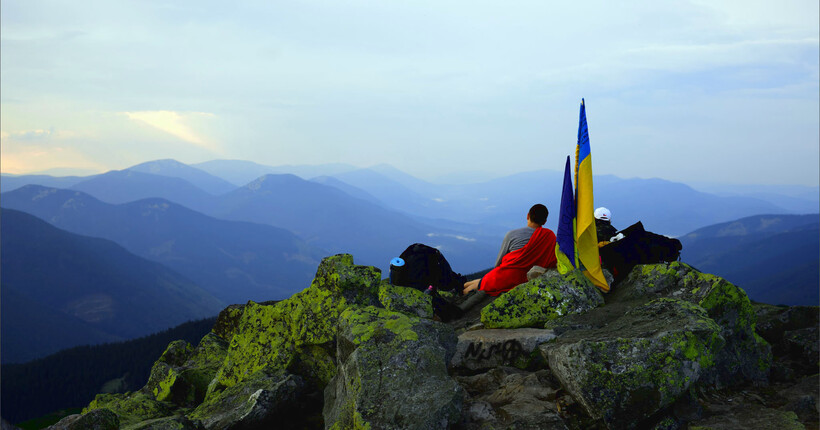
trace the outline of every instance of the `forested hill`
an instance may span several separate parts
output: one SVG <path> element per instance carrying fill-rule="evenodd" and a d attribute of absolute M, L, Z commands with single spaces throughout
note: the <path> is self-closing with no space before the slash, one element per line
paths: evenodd
<path fill-rule="evenodd" d="M 181 339 L 196 344 L 210 330 L 215 321 L 215 317 L 196 321 L 188 322 L 155 334 L 124 342 L 71 348 L 24 364 L 8 364 L 2 366 L 2 407 L 3 418 L 13 423 L 30 419 L 68 407 L 81 407 L 87 405 L 97 393 L 109 391 L 123 392 L 136 390 L 143 385 L 148 378 L 153 362 L 164 350 L 171 341 Z"/>

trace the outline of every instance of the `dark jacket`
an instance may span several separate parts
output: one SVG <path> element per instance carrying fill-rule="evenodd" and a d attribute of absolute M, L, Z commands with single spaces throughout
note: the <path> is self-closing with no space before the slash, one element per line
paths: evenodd
<path fill-rule="evenodd" d="M 610 221 L 606 221 L 598 219 L 596 219 L 595 222 L 596 223 L 597 237 L 598 242 L 609 241 L 611 237 L 615 236 L 617 234 L 617 230 L 612 226 Z"/>

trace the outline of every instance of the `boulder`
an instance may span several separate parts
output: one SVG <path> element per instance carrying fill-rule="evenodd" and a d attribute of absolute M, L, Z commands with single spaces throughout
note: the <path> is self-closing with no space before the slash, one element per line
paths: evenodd
<path fill-rule="evenodd" d="M 461 376 L 457 378 L 468 394 L 462 413 L 462 419 L 457 428 L 462 430 L 495 429 L 566 429 L 567 427 L 559 416 L 556 401 L 557 388 L 553 386 L 548 370 L 541 370 L 531 373 L 508 367 L 497 367 L 487 372 L 469 376 Z"/>
<path fill-rule="evenodd" d="M 481 310 L 481 321 L 486 328 L 500 328 L 543 327 L 546 322 L 565 315 L 582 313 L 604 304 L 604 300 L 599 290 L 579 271 L 575 270 L 563 276 L 556 271 L 548 271 L 542 276 L 516 287 L 500 296 Z"/>
<path fill-rule="evenodd" d="M 799 421 L 797 415 L 793 412 L 782 411 L 774 409 L 762 407 L 755 405 L 743 405 L 720 414 L 712 416 L 708 418 L 690 423 L 688 430 L 726 430 L 749 429 L 794 430 L 805 430 L 806 427 Z"/>
<path fill-rule="evenodd" d="M 203 428 L 187 418 L 183 416 L 172 416 L 174 417 L 159 418 L 159 419 L 144 421 L 128 428 L 128 430 L 200 430 Z"/>
<path fill-rule="evenodd" d="M 117 417 L 121 426 L 126 427 L 145 421 L 174 415 L 175 406 L 171 403 L 159 401 L 141 392 L 117 394 L 98 394 L 92 402 L 87 407 L 83 409 L 83 416 L 91 413 L 97 410 L 106 409 L 114 413 Z"/>
<path fill-rule="evenodd" d="M 692 387 L 706 371 L 715 366 L 716 355 L 722 348 L 724 343 L 719 326 L 711 320 L 703 309 L 686 301 L 673 299 L 658 299 L 636 308 L 601 328 L 569 331 L 551 343 L 542 345 L 540 349 L 549 363 L 550 369 L 563 386 L 591 417 L 603 420 L 609 428 L 641 428 L 643 421 L 669 406 Z"/>
<path fill-rule="evenodd" d="M 771 377 L 773 381 L 792 381 L 806 375 L 817 374 L 820 369 L 820 353 L 817 341 L 820 310 L 817 306 L 799 306 L 787 307 L 757 303 L 753 305 L 757 316 L 756 330 L 759 335 L 771 344 L 773 356 L 779 357 L 772 366 Z"/>
<path fill-rule="evenodd" d="M 82 415 L 78 414 L 68 416 L 48 428 L 48 430 L 118 430 L 120 427 L 120 422 L 118 416 L 113 412 L 107 409 L 97 409 Z"/>
<path fill-rule="evenodd" d="M 141 391 L 159 401 L 168 401 L 183 407 L 194 407 L 204 400 L 209 385 L 215 376 L 227 353 L 227 343 L 214 333 L 209 333 L 202 339 L 197 347 L 193 348 L 186 341 L 173 341 L 160 358 L 153 366 L 148 381 Z"/>
<path fill-rule="evenodd" d="M 265 371 L 259 371 L 205 401 L 188 415 L 190 419 L 206 429 L 293 428 L 299 428 L 305 418 L 304 411 L 305 406 L 301 400 L 306 388 L 304 381 L 298 376 L 289 374 L 280 370 L 270 374 Z"/>
<path fill-rule="evenodd" d="M 527 328 L 504 330 L 498 329 L 488 329 L 468 331 L 458 336 L 458 341 L 455 354 L 450 362 L 450 367 L 452 371 L 463 374 L 501 366 L 513 366 L 521 368 L 530 368 L 541 357 L 537 349 L 538 346 L 555 338 L 553 330 Z"/>
<path fill-rule="evenodd" d="M 399 312 L 418 317 L 432 319 L 433 317 L 433 309 L 431 296 L 414 288 L 405 287 L 392 285 L 387 282 L 383 282 L 380 286 L 378 295 L 380 304 L 385 308 L 392 311 Z"/>
<path fill-rule="evenodd" d="M 339 320 L 337 347 L 338 373 L 327 386 L 324 393 L 324 411 L 325 428 L 336 429 L 368 428 L 389 429 L 445 429 L 459 419 L 463 394 L 461 388 L 447 373 L 447 364 L 454 352 L 457 340 L 452 328 L 441 323 L 369 306 L 365 307 L 350 307 L 343 312 Z"/>
<path fill-rule="evenodd" d="M 676 262 L 635 266 L 626 279 L 617 285 L 612 297 L 608 301 L 650 300 L 661 297 L 673 298 L 687 301 L 705 309 L 709 317 L 721 327 L 721 335 L 725 341 L 725 347 L 717 352 L 716 365 L 708 374 L 703 375 L 702 381 L 722 386 L 748 382 L 762 384 L 766 383 L 772 360 L 771 348 L 768 343 L 755 333 L 756 314 L 745 292 L 740 288 L 720 277 L 699 272 L 687 264 Z"/>
<path fill-rule="evenodd" d="M 236 332 L 231 339 L 226 358 L 208 392 L 208 396 L 242 381 L 244 377 L 266 368 L 287 369 L 297 366 L 305 353 L 315 358 L 317 352 L 314 347 L 325 347 L 332 350 L 332 343 L 335 339 L 337 321 L 342 311 L 350 304 L 369 305 L 378 304 L 378 289 L 380 282 L 380 271 L 372 266 L 354 266 L 352 256 L 344 253 L 323 260 L 310 287 L 283 301 L 270 305 L 262 305 L 252 302 L 247 304 L 238 320 Z M 320 381 L 327 381 L 334 375 L 323 368 L 320 373 L 309 377 Z M 332 351 L 326 351 L 326 356 L 332 355 Z"/>

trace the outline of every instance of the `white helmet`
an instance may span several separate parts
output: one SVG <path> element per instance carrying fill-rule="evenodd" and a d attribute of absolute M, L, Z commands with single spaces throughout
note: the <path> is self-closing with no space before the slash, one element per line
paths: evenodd
<path fill-rule="evenodd" d="M 611 214 L 610 210 L 604 207 L 600 207 L 594 210 L 594 218 L 606 221 L 610 221 L 611 219 Z"/>

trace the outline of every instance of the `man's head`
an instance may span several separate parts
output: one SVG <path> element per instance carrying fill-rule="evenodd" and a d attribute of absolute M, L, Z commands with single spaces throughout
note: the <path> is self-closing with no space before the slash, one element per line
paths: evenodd
<path fill-rule="evenodd" d="M 605 207 L 600 207 L 594 210 L 594 217 L 597 219 L 608 222 L 612 221 L 611 220 L 611 214 L 610 210 Z"/>
<path fill-rule="evenodd" d="M 528 213 L 528 220 L 542 227 L 546 222 L 549 213 L 547 208 L 542 204 L 534 204 L 530 209 Z"/>

